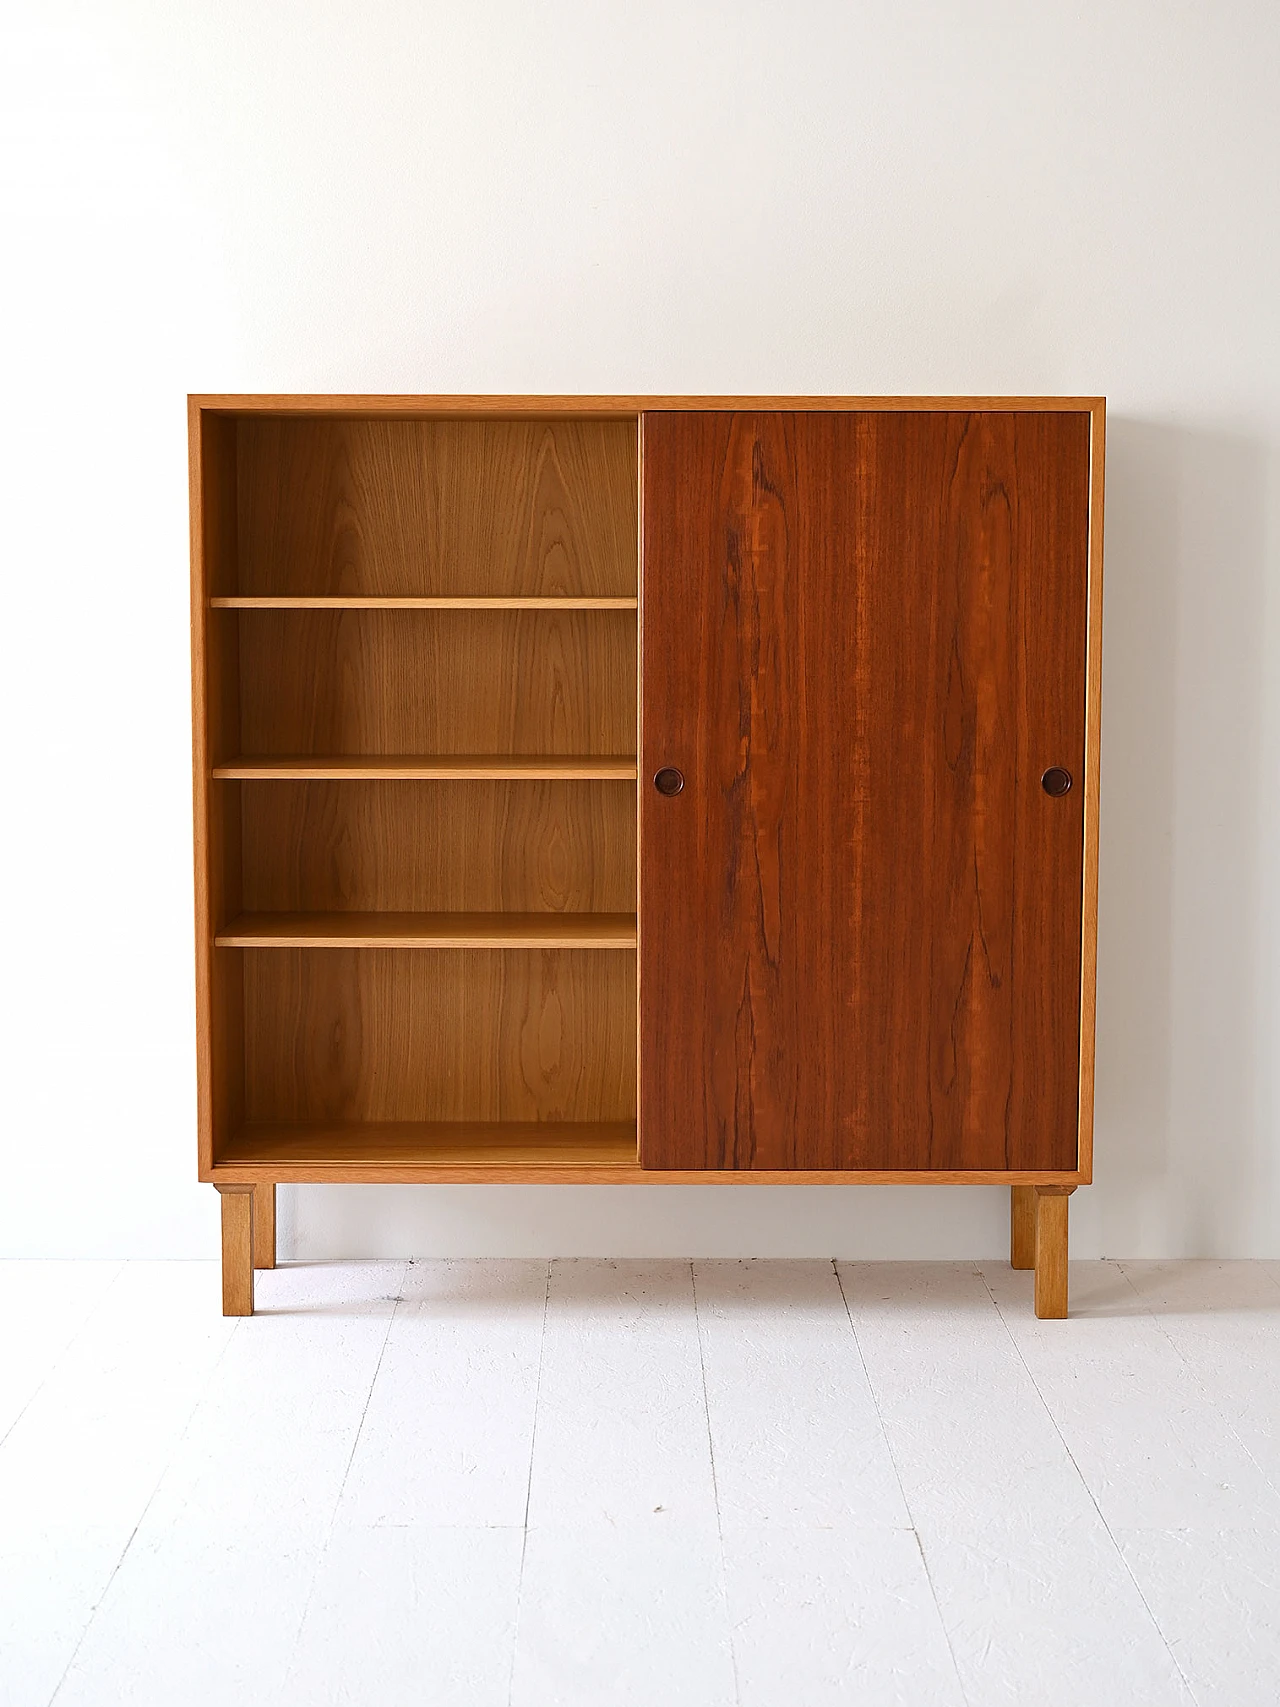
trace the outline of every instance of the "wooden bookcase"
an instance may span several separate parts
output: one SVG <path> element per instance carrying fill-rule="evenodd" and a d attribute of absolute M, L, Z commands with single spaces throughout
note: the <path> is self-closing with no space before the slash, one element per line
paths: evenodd
<path fill-rule="evenodd" d="M 1000 1180 L 1014 1186 L 1013 1260 L 1036 1269 L 1041 1313 L 1065 1312 L 1065 1194 L 1090 1178 L 1103 407 L 1097 399 L 826 399 L 192 397 L 191 434 L 200 1176 L 223 1192 L 224 1306 L 251 1312 L 253 1268 L 272 1264 L 277 1182 Z M 945 466 L 949 496 L 906 553 L 943 565 L 903 618 L 937 637 L 939 609 L 979 662 L 974 692 L 1004 694 L 1019 729 L 1037 719 L 1016 654 L 1056 621 L 1072 628 L 1059 725 L 1077 788 L 1055 819 L 1018 789 L 1044 755 L 995 732 L 962 786 L 939 770 L 959 882 L 998 780 L 1011 800 L 1008 859 L 1041 857 L 1049 887 L 1067 885 L 1073 985 L 1029 991 L 1012 1015 L 970 1003 L 974 1062 L 989 1060 L 994 1027 L 1041 1027 L 1054 1135 L 983 1147 L 969 1129 L 1005 1090 L 998 1076 L 971 1092 L 945 1139 L 948 1087 L 886 1088 L 878 1105 L 842 1098 L 839 1027 L 858 1021 L 863 1083 L 898 1046 L 874 1028 L 870 1006 L 890 999 L 882 937 L 852 938 L 836 970 L 788 943 L 843 943 L 855 864 L 866 917 L 876 832 L 839 818 L 851 776 L 813 759 L 828 748 L 822 706 L 802 731 L 790 708 L 828 680 L 834 743 L 870 716 L 841 699 L 841 670 L 876 703 L 856 624 L 874 624 L 895 500 L 868 521 L 867 491 L 926 507 Z M 906 912 L 885 927 L 963 950 L 969 902 L 949 891 L 922 923 Z M 744 849 L 758 865 L 766 816 L 782 848 L 794 819 L 808 871 L 743 881 Z M 933 1135 L 916 1146 L 867 1136 L 920 1117 Z M 677 757 L 692 785 L 673 799 L 648 786 Z M 827 802 L 811 821 L 794 804 L 799 766 Z M 939 753 L 966 713 L 937 702 Z M 824 838 L 866 856 L 825 873 Z M 746 1045 L 730 978 L 757 1003 Z M 977 619 L 995 597 L 1004 627 L 994 640 Z M 1037 550 L 1058 576 L 1018 581 Z M 866 1000 L 838 1013 L 850 967 Z M 922 1011 L 937 1012 L 968 998 L 935 988 Z M 798 997 L 790 974 L 812 981 L 822 1014 Z M 880 787 L 869 755 L 851 793 Z M 828 1139 L 808 1141 L 792 1129 L 827 1119 Z M 806 1073 L 812 1095 L 776 1091 Z M 792 924 L 771 939 L 773 902 Z"/>

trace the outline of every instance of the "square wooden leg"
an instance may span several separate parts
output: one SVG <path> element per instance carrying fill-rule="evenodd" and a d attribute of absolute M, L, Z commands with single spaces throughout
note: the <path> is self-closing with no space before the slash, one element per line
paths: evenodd
<path fill-rule="evenodd" d="M 1069 1198 L 1075 1187 L 1037 1186 L 1035 1190 L 1035 1315 L 1042 1319 L 1066 1318 L 1068 1312 L 1068 1222 Z"/>
<path fill-rule="evenodd" d="M 253 1187 L 219 1187 L 221 1199 L 223 1315 L 228 1316 L 248 1316 L 253 1314 L 254 1271 L 253 1266 Z"/>
<path fill-rule="evenodd" d="M 1011 1189 L 1011 1247 L 1010 1262 L 1013 1269 L 1032 1270 L 1035 1266 L 1036 1210 L 1036 1191 L 1034 1186 L 1015 1185 Z"/>
<path fill-rule="evenodd" d="M 272 1269 L 276 1266 L 276 1187 L 274 1181 L 256 1185 L 253 1190 L 252 1234 L 253 1244 L 253 1266 L 255 1270 Z"/>

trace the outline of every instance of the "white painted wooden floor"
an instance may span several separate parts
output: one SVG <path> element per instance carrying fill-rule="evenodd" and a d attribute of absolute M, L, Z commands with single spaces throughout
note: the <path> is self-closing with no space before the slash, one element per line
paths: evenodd
<path fill-rule="evenodd" d="M 292 1266 L 258 1277 L 259 1316 L 224 1323 L 211 1264 L 0 1263 L 0 1703 L 159 1707 L 349 1704 L 822 1707 L 825 1703 L 1038 1707 L 1273 1707 L 1280 1698 L 1280 1263 L 1074 1264 L 1072 1320 L 1036 1323 L 1027 1276 L 1000 1265 L 480 1261 Z"/>

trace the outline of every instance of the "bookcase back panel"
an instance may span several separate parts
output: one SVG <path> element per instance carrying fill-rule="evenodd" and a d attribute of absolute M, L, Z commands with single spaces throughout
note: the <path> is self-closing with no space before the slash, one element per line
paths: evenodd
<path fill-rule="evenodd" d="M 244 595 L 398 596 L 634 596 L 637 582 L 637 424 L 634 420 L 500 419 L 404 421 L 262 417 L 240 419 L 237 451 L 239 590 Z"/>
<path fill-rule="evenodd" d="M 248 755 L 460 753 L 627 754 L 635 752 L 637 673 L 635 612 L 333 610 L 240 612 L 241 739 Z"/>
<path fill-rule="evenodd" d="M 550 1121 L 622 1121 L 635 1119 L 636 1035 L 634 951 L 412 951 L 304 949 L 244 951 L 245 1117 L 250 1122 Z"/>
<path fill-rule="evenodd" d="M 243 784 L 243 906 L 250 911 L 511 911 L 634 912 L 636 903 L 635 785 L 615 782 L 279 782 Z"/>

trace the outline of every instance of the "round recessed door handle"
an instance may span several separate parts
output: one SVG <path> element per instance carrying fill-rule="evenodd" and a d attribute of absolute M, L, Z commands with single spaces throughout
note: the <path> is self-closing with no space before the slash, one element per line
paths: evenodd
<path fill-rule="evenodd" d="M 656 772 L 653 779 L 656 790 L 664 796 L 675 796 L 683 790 L 685 780 L 681 771 L 674 767 L 663 767 Z"/>
<path fill-rule="evenodd" d="M 1067 769 L 1059 766 L 1051 766 L 1044 771 L 1041 780 L 1042 788 L 1047 795 L 1053 798 L 1058 798 L 1068 794 L 1073 784 L 1073 777 Z"/>

